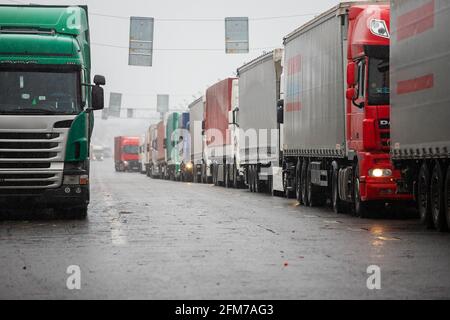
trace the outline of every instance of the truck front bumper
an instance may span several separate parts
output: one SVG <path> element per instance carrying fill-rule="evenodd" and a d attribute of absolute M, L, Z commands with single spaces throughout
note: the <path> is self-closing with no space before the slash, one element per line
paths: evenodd
<path fill-rule="evenodd" d="M 383 202 L 409 201 L 413 200 L 413 194 L 398 193 L 397 181 L 401 176 L 401 172 L 393 167 L 389 154 L 383 153 L 380 154 L 376 153 L 360 153 L 359 156 L 360 161 L 359 166 L 360 170 L 359 174 L 360 178 L 360 195 L 362 201 L 379 201 Z M 391 172 L 391 176 L 382 176 L 378 177 L 370 175 L 370 171 L 375 169 L 390 170 Z"/>
<path fill-rule="evenodd" d="M 413 200 L 413 196 L 408 194 L 401 194 L 397 193 L 397 185 L 395 181 L 391 182 L 367 182 L 361 182 L 360 185 L 361 201 L 383 201 L 387 202 L 404 201 L 409 201 Z"/>
<path fill-rule="evenodd" d="M 4 207 L 21 205 L 22 206 L 31 206 L 39 204 L 48 206 L 49 207 L 75 207 L 89 205 L 89 185 L 64 185 L 58 188 L 48 189 L 29 189 L 25 190 L 17 189 L 8 189 L 6 190 L 0 189 L 0 204 Z"/>

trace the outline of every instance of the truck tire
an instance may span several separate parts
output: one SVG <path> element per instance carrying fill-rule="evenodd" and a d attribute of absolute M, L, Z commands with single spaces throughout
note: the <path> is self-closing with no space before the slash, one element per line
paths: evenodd
<path fill-rule="evenodd" d="M 418 194 L 417 196 L 418 208 L 420 216 L 420 220 L 423 225 L 430 229 L 434 226 L 433 225 L 431 214 L 431 210 L 430 187 L 430 176 L 428 167 L 426 163 L 424 163 L 421 168 L 419 173 L 418 180 Z"/>
<path fill-rule="evenodd" d="M 324 196 L 321 192 L 320 188 L 314 185 L 313 184 L 311 180 L 311 164 L 310 162 L 307 168 L 306 178 L 307 182 L 307 195 L 308 203 L 310 207 L 316 207 L 323 206 L 325 197 Z"/>
<path fill-rule="evenodd" d="M 234 164 L 233 167 L 233 180 L 232 182 L 233 188 L 238 189 L 239 189 L 240 185 L 239 187 L 238 174 L 238 172 L 236 164 Z"/>
<path fill-rule="evenodd" d="M 431 212 L 434 228 L 440 232 L 447 231 L 447 227 L 445 207 L 444 186 L 444 175 L 441 168 L 441 166 L 438 161 L 434 167 L 433 172 L 431 178 L 430 190 L 431 208 Z"/>
<path fill-rule="evenodd" d="M 301 202 L 302 204 L 302 191 L 301 178 L 301 174 L 302 166 L 300 161 L 299 161 L 296 168 L 296 171 L 295 176 L 296 174 L 295 183 L 295 188 L 296 198 L 300 204 Z"/>
<path fill-rule="evenodd" d="M 360 190 L 359 168 L 359 166 L 356 166 L 354 172 L 353 177 L 354 175 L 353 184 L 353 191 L 354 209 L 354 213 L 357 217 L 364 218 L 370 218 L 371 214 L 370 209 L 370 203 L 366 201 L 361 201 Z"/>
<path fill-rule="evenodd" d="M 302 205 L 307 206 L 309 206 L 310 205 L 307 193 L 307 177 L 308 165 L 307 161 L 303 161 L 302 166 L 301 174 L 300 178 L 301 188 L 301 200 Z"/>
<path fill-rule="evenodd" d="M 253 178 L 254 180 L 253 173 L 253 168 L 254 167 L 250 166 L 248 168 L 248 183 L 250 192 L 254 193 L 254 187 Z"/>
<path fill-rule="evenodd" d="M 294 198 L 295 196 L 294 192 L 290 191 L 288 187 L 288 175 L 289 175 L 287 171 L 284 171 L 283 174 L 283 180 L 284 196 L 288 199 Z"/>
<path fill-rule="evenodd" d="M 224 165 L 224 187 L 227 189 L 231 188 L 230 187 L 230 181 L 229 174 L 230 170 L 229 165 Z"/>
<path fill-rule="evenodd" d="M 332 173 L 332 190 L 331 199 L 333 211 L 338 214 L 344 213 L 348 213 L 348 208 L 347 203 L 343 201 L 340 199 L 339 190 L 339 170 L 338 166 L 333 166 Z"/>
<path fill-rule="evenodd" d="M 219 186 L 218 177 L 218 165 L 214 165 L 212 168 L 213 176 L 213 182 L 214 186 Z"/>
<path fill-rule="evenodd" d="M 258 166 L 254 166 L 254 179 L 255 193 L 260 193 L 262 192 L 262 188 L 260 178 L 259 180 Z"/>
<path fill-rule="evenodd" d="M 445 183 L 445 208 L 447 224 L 447 228 L 450 229 L 450 165 L 447 169 L 447 171 Z"/>

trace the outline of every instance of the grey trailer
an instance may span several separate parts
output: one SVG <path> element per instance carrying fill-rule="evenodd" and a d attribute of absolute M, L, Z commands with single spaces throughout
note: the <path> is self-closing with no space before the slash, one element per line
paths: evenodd
<path fill-rule="evenodd" d="M 205 149 L 205 141 L 204 137 L 203 126 L 205 107 L 205 97 L 203 96 L 191 103 L 188 108 L 189 108 L 190 118 L 189 128 L 191 143 L 191 161 L 193 166 L 194 178 L 194 182 L 200 183 L 204 182 L 205 183 L 209 180 L 207 174 L 208 171 L 204 153 Z"/>
<path fill-rule="evenodd" d="M 244 170 L 244 174 L 248 188 L 253 192 L 258 192 L 264 190 L 274 192 L 274 177 L 280 177 L 281 167 L 280 136 L 280 125 L 277 120 L 277 104 L 281 97 L 281 82 L 283 49 L 277 49 L 271 52 L 267 53 L 244 65 L 237 70 L 239 81 L 239 105 L 236 120 L 239 126 L 240 135 L 239 156 L 240 167 Z"/>
<path fill-rule="evenodd" d="M 391 144 L 392 154 L 396 167 L 402 170 L 402 179 L 398 181 L 399 188 L 407 192 L 414 193 L 417 201 L 422 222 L 429 227 L 445 230 L 450 226 L 450 170 L 449 166 L 450 144 L 450 40 L 449 36 L 450 24 L 450 2 L 446 0 L 393 0 L 391 4 L 392 16 L 391 27 L 392 31 L 391 46 Z"/>

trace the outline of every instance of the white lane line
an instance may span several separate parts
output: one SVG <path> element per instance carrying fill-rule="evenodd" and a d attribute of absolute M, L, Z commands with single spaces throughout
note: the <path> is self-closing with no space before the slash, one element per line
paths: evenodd
<path fill-rule="evenodd" d="M 104 204 L 107 209 L 110 220 L 111 241 L 114 246 L 125 246 L 128 244 L 128 240 L 126 227 L 121 221 L 119 212 L 115 209 L 116 205 L 112 199 L 112 196 L 108 196 L 108 194 L 105 189 L 103 183 L 100 183 L 103 195 L 104 195 Z"/>

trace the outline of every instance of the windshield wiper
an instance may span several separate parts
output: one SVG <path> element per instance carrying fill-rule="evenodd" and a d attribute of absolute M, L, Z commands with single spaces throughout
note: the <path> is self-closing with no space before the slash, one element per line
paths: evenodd
<path fill-rule="evenodd" d="M 39 108 L 23 108 L 25 109 L 20 109 L 16 110 L 17 113 L 34 114 L 53 115 L 74 115 L 74 113 L 53 111 L 51 110 Z"/>

